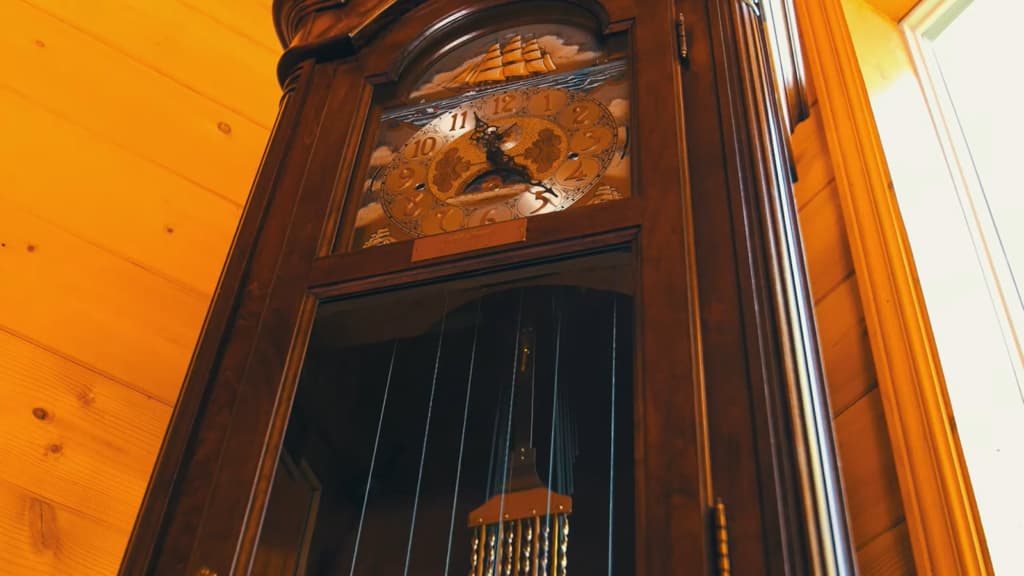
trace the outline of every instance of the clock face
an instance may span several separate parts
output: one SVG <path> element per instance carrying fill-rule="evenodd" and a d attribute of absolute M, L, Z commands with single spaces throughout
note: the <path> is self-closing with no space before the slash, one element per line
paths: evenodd
<path fill-rule="evenodd" d="M 602 103 L 586 96 L 555 88 L 542 88 L 498 93 L 451 109 L 428 124 L 407 141 L 373 183 L 388 221 L 412 236 L 422 236 L 566 209 L 588 192 L 606 171 L 618 149 L 616 120 Z"/>
<path fill-rule="evenodd" d="M 463 49 L 462 55 L 483 51 L 483 56 L 435 66 L 442 69 L 418 91 L 434 89 L 441 98 L 383 112 L 376 146 L 371 151 L 362 202 L 355 220 L 351 246 L 356 249 L 544 214 L 629 196 L 628 157 L 628 88 L 623 59 L 602 61 L 600 52 L 583 50 L 593 61 L 560 62 L 567 70 L 560 73 L 558 54 L 581 54 L 580 45 L 566 50 L 566 41 L 541 30 L 500 34 Z M 510 68 L 521 58 L 533 58 L 535 74 L 524 64 L 517 77 Z M 473 82 L 486 75 L 488 81 Z"/>

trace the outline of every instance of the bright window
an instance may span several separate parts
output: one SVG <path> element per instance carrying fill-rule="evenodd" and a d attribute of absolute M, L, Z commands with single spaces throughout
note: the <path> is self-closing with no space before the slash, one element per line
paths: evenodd
<path fill-rule="evenodd" d="M 1017 64 L 1018 24 L 1024 17 L 1024 3 L 1001 0 L 924 0 L 903 22 L 945 165 L 918 167 L 922 170 L 938 168 L 944 185 L 923 187 L 896 177 L 902 169 L 890 162 L 936 340 L 952 406 L 994 567 L 999 574 L 1024 574 L 1024 373 L 1024 182 L 1017 172 L 1024 163 L 1024 106 L 1024 75 Z"/>

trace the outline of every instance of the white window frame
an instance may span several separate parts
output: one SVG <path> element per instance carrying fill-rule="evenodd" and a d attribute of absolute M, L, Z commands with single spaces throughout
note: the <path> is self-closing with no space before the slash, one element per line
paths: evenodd
<path fill-rule="evenodd" d="M 935 129 L 938 141 L 942 148 L 978 261 L 983 271 L 990 298 L 994 306 L 1016 379 L 1019 387 L 1024 380 L 1024 309 L 1017 298 L 1009 262 L 999 246 L 999 234 L 978 174 L 973 164 L 969 146 L 959 122 L 954 104 L 941 77 L 940 65 L 930 42 L 974 0 L 923 0 L 900 22 Z"/>
<path fill-rule="evenodd" d="M 900 23 L 921 89 L 963 218 L 994 317 L 998 324 L 1007 363 L 1012 372 L 1016 387 L 1024 404 L 1024 309 L 1016 288 L 1010 260 L 1003 250 L 998 228 L 978 172 L 973 160 L 969 143 L 959 120 L 956 107 L 942 74 L 942 69 L 933 42 L 974 0 L 922 0 Z M 980 512 L 987 508 L 992 516 L 979 518 L 987 530 L 1007 526 L 1006 519 L 1019 516 L 1019 511 L 996 507 L 995 502 L 1003 503 L 1005 494 L 997 488 L 990 492 L 981 489 L 979 477 L 974 479 L 976 500 L 987 500 L 987 505 L 979 505 Z M 989 544 L 998 547 L 990 552 L 996 573 L 1018 573 L 1022 565 L 1007 545 L 1007 534 L 1000 534 L 1001 545 L 994 542 L 994 533 L 988 535 Z M 1021 477 L 1021 470 L 970 469 L 971 458 L 965 441 L 968 469 L 971 474 L 1005 474 Z M 959 414 L 958 405 L 952 402 L 954 419 L 967 418 L 959 427 L 962 438 L 975 433 L 965 424 L 979 414 Z M 1008 386 L 1008 382 L 979 382 L 976 394 L 988 394 L 984 386 Z M 1015 270 L 1017 277 L 1024 278 L 1024 270 Z M 989 418 L 1011 418 L 1007 413 Z M 929 315 L 942 314 L 942 310 L 931 310 Z"/>

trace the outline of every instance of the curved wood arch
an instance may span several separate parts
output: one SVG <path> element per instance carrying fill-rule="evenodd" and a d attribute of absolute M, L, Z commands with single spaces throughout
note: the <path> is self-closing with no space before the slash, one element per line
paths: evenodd
<path fill-rule="evenodd" d="M 338 59 L 354 56 L 372 40 L 375 44 L 374 56 L 367 63 L 369 75 L 386 74 L 389 79 L 394 79 L 428 47 L 435 47 L 436 39 L 446 37 L 456 30 L 469 30 L 475 16 L 503 9 L 516 12 L 515 20 L 520 22 L 541 21 L 550 22 L 553 16 L 565 19 L 565 14 L 543 9 L 544 4 L 568 7 L 577 15 L 569 21 L 584 25 L 587 14 L 601 31 L 611 31 L 610 23 L 623 20 L 624 11 L 616 0 L 539 0 L 533 3 L 537 9 L 525 11 L 521 1 L 499 0 L 485 0 L 474 4 L 472 8 L 460 7 L 458 2 L 448 1 L 425 3 L 420 0 L 366 0 L 362 2 L 346 2 L 342 0 L 274 0 L 274 21 L 280 38 L 286 49 L 278 64 L 278 77 L 281 82 L 303 61 L 311 57 Z M 426 29 L 407 25 L 408 19 L 398 20 L 398 16 L 419 11 L 418 16 L 434 23 Z M 443 52 L 448 53 L 453 46 L 447 46 Z M 461 38 L 459 43 L 472 38 Z"/>

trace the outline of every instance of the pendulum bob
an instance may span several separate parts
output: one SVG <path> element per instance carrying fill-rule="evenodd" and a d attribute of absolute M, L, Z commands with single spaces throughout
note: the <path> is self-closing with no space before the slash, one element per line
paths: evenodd
<path fill-rule="evenodd" d="M 566 576 L 569 526 L 569 516 L 572 511 L 572 498 L 549 490 L 539 480 L 534 463 L 534 451 L 530 448 L 520 448 L 511 459 L 508 477 L 508 490 L 491 498 L 469 514 L 468 524 L 473 534 L 470 576 Z"/>

